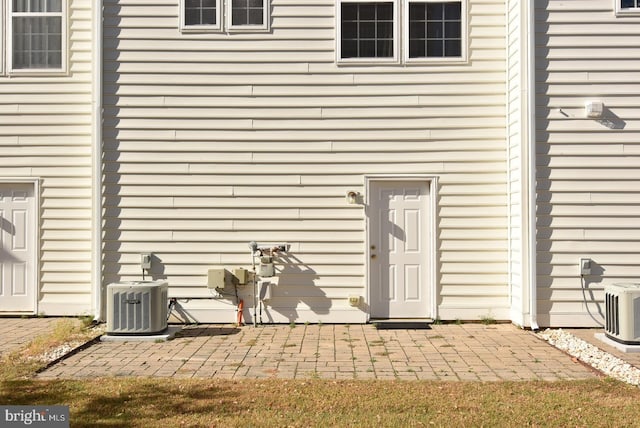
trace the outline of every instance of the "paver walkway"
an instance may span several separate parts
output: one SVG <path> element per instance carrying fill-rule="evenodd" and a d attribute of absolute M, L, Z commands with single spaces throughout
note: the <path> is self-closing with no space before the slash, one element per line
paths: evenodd
<path fill-rule="evenodd" d="M 472 381 L 581 379 L 594 377 L 595 373 L 530 333 L 509 324 L 489 325 L 463 324 L 459 325 L 435 325 L 429 330 L 377 330 L 373 325 L 299 325 L 293 328 L 287 325 L 247 326 L 240 328 L 216 325 L 185 326 L 175 339 L 165 342 L 100 342 L 74 355 L 37 375 L 41 379 L 111 376 L 146 376 L 232 379 L 255 378 L 398 379 L 468 380 Z"/>
<path fill-rule="evenodd" d="M 23 346 L 38 336 L 53 330 L 54 326 L 58 322 L 59 318 L 0 318 L 0 355 L 8 353 Z"/>

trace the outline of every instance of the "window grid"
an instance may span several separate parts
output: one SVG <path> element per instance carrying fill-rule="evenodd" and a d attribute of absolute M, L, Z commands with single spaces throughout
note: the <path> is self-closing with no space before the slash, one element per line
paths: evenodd
<path fill-rule="evenodd" d="M 12 0 L 11 7 L 11 68 L 16 71 L 29 70 L 63 70 L 64 38 L 63 7 L 62 0 Z"/>
<path fill-rule="evenodd" d="M 263 0 L 232 0 L 231 22 L 231 26 L 235 27 L 240 26 L 264 26 L 264 18 L 265 6 Z"/>
<path fill-rule="evenodd" d="M 353 3 L 343 2 L 341 6 L 341 32 L 342 36 L 341 45 L 341 58 L 345 59 L 352 58 L 394 58 L 394 4 L 389 2 Z"/>
<path fill-rule="evenodd" d="M 462 55 L 462 7 L 461 2 L 409 2 L 409 58 L 459 57 Z"/>
<path fill-rule="evenodd" d="M 184 0 L 184 26 L 218 26 L 218 11 L 217 0 Z"/>

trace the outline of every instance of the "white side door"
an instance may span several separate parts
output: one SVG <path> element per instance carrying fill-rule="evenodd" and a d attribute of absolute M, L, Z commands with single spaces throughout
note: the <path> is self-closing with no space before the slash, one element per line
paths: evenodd
<path fill-rule="evenodd" d="M 34 191 L 34 185 L 26 183 L 0 183 L 0 312 L 26 312 L 35 313 L 36 291 L 36 280 L 34 272 L 35 262 L 36 223 Z"/>
<path fill-rule="evenodd" d="M 431 317 L 431 285 L 430 224 L 430 190 L 429 183 L 425 181 L 371 181 L 369 191 L 369 246 L 370 267 L 369 274 L 371 313 L 370 318 L 375 319 L 396 319 L 401 318 L 418 319 Z"/>

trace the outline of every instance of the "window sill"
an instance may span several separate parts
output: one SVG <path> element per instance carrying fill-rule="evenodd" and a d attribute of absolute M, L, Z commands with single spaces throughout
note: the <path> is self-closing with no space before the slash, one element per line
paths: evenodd
<path fill-rule="evenodd" d="M 180 28 L 181 33 L 221 33 L 222 31 L 221 27 L 217 26 L 185 26 Z"/>
<path fill-rule="evenodd" d="M 59 69 L 17 69 L 15 70 L 10 70 L 6 71 L 2 76 L 6 77 L 62 77 L 70 75 L 67 70 Z"/>
<path fill-rule="evenodd" d="M 640 16 L 640 8 L 634 8 L 624 9 L 616 8 L 615 13 L 615 15 L 619 17 L 628 16 Z"/>

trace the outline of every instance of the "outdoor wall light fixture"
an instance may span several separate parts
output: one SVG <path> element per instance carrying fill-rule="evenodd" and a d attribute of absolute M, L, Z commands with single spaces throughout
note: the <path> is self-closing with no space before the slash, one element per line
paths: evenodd
<path fill-rule="evenodd" d="M 359 192 L 353 191 L 348 191 L 346 195 L 346 199 L 349 204 L 356 204 L 357 202 L 358 197 L 360 194 Z"/>
<path fill-rule="evenodd" d="M 585 102 L 585 117 L 595 119 L 603 117 L 604 112 L 604 103 L 599 100 L 593 100 Z"/>

